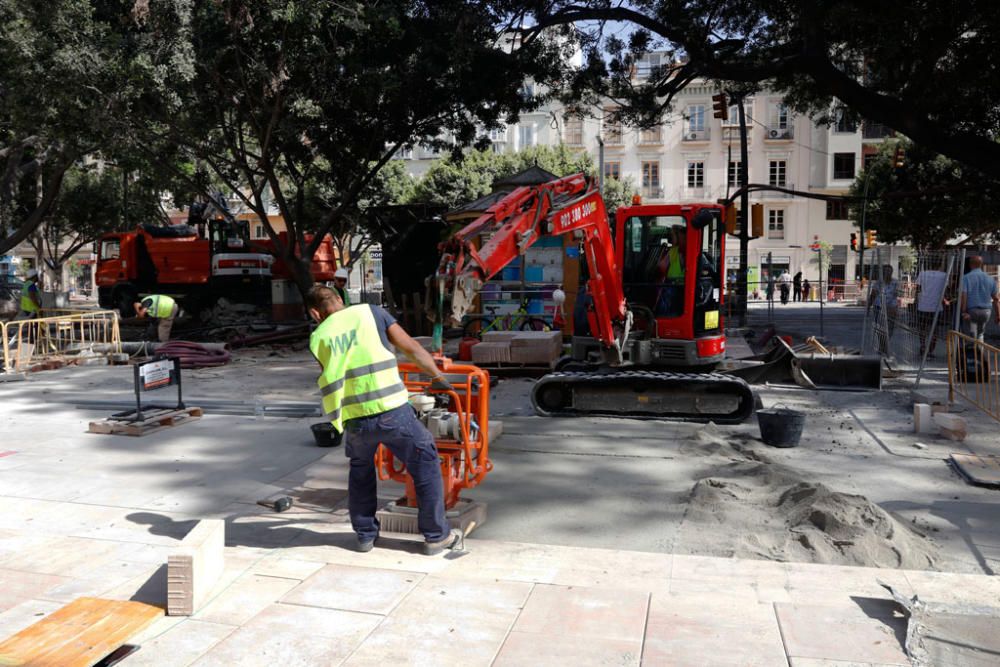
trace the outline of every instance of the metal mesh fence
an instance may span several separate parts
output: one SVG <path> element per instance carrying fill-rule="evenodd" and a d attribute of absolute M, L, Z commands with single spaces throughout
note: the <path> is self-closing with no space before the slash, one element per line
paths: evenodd
<path fill-rule="evenodd" d="M 944 357 L 944 341 L 948 330 L 956 327 L 957 305 L 964 254 L 964 250 L 917 250 L 898 266 L 892 266 L 887 253 L 876 247 L 873 253 L 872 281 L 867 287 L 865 320 L 862 332 L 862 348 L 865 353 L 881 354 L 893 369 L 915 373 L 915 384 L 919 384 L 920 377 L 928 361 Z"/>

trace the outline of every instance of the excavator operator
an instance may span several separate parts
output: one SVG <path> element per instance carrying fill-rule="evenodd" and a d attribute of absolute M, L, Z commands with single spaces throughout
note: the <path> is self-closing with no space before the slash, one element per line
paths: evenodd
<path fill-rule="evenodd" d="M 684 265 L 686 232 L 685 227 L 677 225 L 672 228 L 672 243 L 667 252 L 662 254 L 657 267 L 658 276 L 662 286 L 659 291 L 654 311 L 656 316 L 677 317 L 683 313 L 684 285 L 685 269 Z"/>

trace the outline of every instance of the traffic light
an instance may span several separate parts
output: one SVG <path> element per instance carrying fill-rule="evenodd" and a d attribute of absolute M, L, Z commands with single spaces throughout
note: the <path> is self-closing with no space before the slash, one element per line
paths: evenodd
<path fill-rule="evenodd" d="M 734 204 L 729 204 L 725 209 L 725 214 L 724 218 L 725 222 L 726 233 L 732 235 L 737 235 L 738 231 L 738 212 Z"/>
<path fill-rule="evenodd" d="M 905 149 L 901 146 L 897 146 L 894 152 L 893 165 L 895 169 L 903 169 L 905 162 Z"/>
<path fill-rule="evenodd" d="M 851 250 L 856 252 L 858 249 L 858 238 L 856 233 L 850 233 L 850 244 Z"/>
<path fill-rule="evenodd" d="M 763 204 L 757 203 L 751 205 L 751 236 L 755 238 L 759 238 L 764 236 L 763 228 Z"/>
<path fill-rule="evenodd" d="M 876 240 L 877 230 L 867 230 L 865 234 L 866 234 L 866 240 L 865 238 L 866 247 L 874 247 L 876 244 Z"/>
<path fill-rule="evenodd" d="M 728 120 L 728 108 L 726 96 L 723 92 L 712 96 L 713 104 L 713 116 L 722 120 Z"/>

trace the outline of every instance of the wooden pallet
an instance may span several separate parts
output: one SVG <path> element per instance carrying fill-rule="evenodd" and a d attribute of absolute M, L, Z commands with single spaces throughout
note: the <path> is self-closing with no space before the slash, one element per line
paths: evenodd
<path fill-rule="evenodd" d="M 143 421 L 130 421 L 126 419 L 112 417 L 101 421 L 90 422 L 88 431 L 92 433 L 123 435 L 139 437 L 167 428 L 176 426 L 199 419 L 203 414 L 203 409 L 196 407 L 190 407 L 182 409 L 168 409 L 154 408 L 143 412 L 144 417 Z"/>
<path fill-rule="evenodd" d="M 145 603 L 84 597 L 77 599 L 0 643 L 0 665 L 25 665 L 71 667 L 90 667 L 100 662 L 164 614 L 163 609 Z"/>

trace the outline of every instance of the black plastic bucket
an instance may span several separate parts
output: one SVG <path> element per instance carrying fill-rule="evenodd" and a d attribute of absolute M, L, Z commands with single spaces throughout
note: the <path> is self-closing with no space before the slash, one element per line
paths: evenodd
<path fill-rule="evenodd" d="M 766 444 L 777 447 L 794 447 L 799 444 L 805 421 L 805 413 L 785 408 L 770 408 L 756 411 L 762 440 Z"/>
<path fill-rule="evenodd" d="M 343 434 L 336 432 L 333 428 L 332 424 L 328 422 L 310 425 L 317 446 L 322 447 L 334 447 L 341 444 Z"/>

